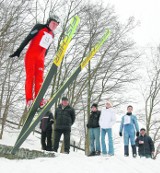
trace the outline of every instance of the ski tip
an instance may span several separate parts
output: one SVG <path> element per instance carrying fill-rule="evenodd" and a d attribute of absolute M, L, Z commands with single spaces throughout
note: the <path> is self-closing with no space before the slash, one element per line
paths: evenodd
<path fill-rule="evenodd" d="M 72 18 L 73 22 L 76 18 L 77 25 L 78 25 L 80 21 L 80 17 L 77 15 L 76 15 Z"/>
<path fill-rule="evenodd" d="M 80 20 L 80 17 L 77 15 L 74 16 L 74 17 L 79 20 Z"/>
<path fill-rule="evenodd" d="M 105 34 L 107 37 L 110 36 L 111 32 L 110 29 L 107 28 L 105 32 Z"/>

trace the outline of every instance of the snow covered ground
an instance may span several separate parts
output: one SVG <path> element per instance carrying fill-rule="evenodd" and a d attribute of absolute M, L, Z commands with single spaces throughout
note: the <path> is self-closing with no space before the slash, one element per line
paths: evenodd
<path fill-rule="evenodd" d="M 155 160 L 142 158 L 141 159 L 138 157 L 135 159 L 131 157 L 127 158 L 123 157 L 123 150 L 117 150 L 116 155 L 113 157 L 108 158 L 103 156 L 86 157 L 83 152 L 72 152 L 68 155 L 64 154 L 57 154 L 57 157 L 53 158 L 39 158 L 31 160 L 9 160 L 4 158 L 0 158 L 0 173 L 39 173 L 45 172 L 62 173 L 119 173 L 117 172 L 126 173 L 160 173 L 160 159 Z M 28 138 L 24 143 L 22 147 L 26 147 L 32 149 L 40 149 L 40 142 L 39 135 L 35 134 L 36 135 L 31 134 Z M 0 142 L 2 144 L 13 145 L 15 141 L 18 134 L 18 130 L 13 133 L 4 132 L 4 138 Z"/>

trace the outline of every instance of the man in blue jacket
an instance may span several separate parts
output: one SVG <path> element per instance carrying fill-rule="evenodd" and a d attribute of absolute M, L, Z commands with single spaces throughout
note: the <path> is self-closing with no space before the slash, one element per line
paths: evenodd
<path fill-rule="evenodd" d="M 124 156 L 129 156 L 129 139 L 132 147 L 132 151 L 133 157 L 136 157 L 137 155 L 135 141 L 135 133 L 137 137 L 138 135 L 139 137 L 139 127 L 136 116 L 132 114 L 133 108 L 130 104 L 127 108 L 127 112 L 126 115 L 123 116 L 121 122 L 120 128 L 119 135 L 122 136 L 122 131 L 124 131 L 123 136 L 124 134 Z M 135 132 L 136 129 L 136 134 Z"/>

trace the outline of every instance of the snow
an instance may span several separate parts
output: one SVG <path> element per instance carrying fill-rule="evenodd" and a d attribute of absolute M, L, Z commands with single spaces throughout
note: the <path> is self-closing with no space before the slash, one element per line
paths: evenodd
<path fill-rule="evenodd" d="M 160 159 L 155 160 L 137 157 L 136 159 L 131 157 L 131 156 L 127 158 L 123 157 L 123 142 L 118 145 L 122 147 L 116 150 L 116 155 L 112 157 L 97 156 L 91 157 L 86 157 L 83 152 L 75 152 L 71 151 L 70 155 L 57 153 L 55 158 L 40 158 L 29 160 L 11 160 L 4 158 L 0 158 L 0 171 L 4 173 L 40 173 L 45 172 L 64 173 L 115 173 L 119 172 L 126 173 L 159 173 L 160 169 Z M 26 147 L 32 149 L 36 149 L 40 150 L 40 139 L 38 134 L 31 134 L 24 143 L 21 147 Z M 13 145 L 18 135 L 19 131 L 14 130 L 5 132 L 3 138 L 0 142 L 2 144 Z"/>

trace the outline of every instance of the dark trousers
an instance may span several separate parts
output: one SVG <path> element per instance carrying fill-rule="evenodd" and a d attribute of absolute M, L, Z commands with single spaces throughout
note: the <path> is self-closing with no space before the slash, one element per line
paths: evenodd
<path fill-rule="evenodd" d="M 44 132 L 43 130 L 41 133 L 41 139 L 42 149 L 44 150 L 51 151 L 52 149 L 52 143 L 51 138 L 52 134 L 52 130 L 48 130 Z"/>
<path fill-rule="evenodd" d="M 126 145 L 124 147 L 124 154 L 125 156 L 129 156 L 129 147 L 130 146 Z M 132 145 L 132 153 L 133 157 L 135 155 L 137 155 L 136 146 L 134 145 Z"/>
<path fill-rule="evenodd" d="M 62 133 L 64 136 L 64 152 L 69 153 L 70 147 L 70 130 L 66 130 L 58 129 L 60 130 L 55 130 L 54 135 L 54 145 L 53 149 L 56 153 L 59 147 L 59 144 Z"/>

